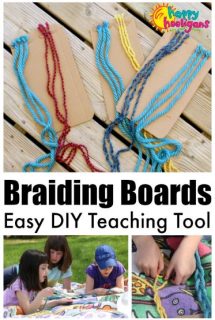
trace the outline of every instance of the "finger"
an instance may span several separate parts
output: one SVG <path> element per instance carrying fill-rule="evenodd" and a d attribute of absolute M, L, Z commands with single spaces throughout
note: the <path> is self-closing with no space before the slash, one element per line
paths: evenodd
<path fill-rule="evenodd" d="M 146 276 L 150 276 L 150 269 L 145 267 L 144 270 L 144 272 Z"/>
<path fill-rule="evenodd" d="M 188 276 L 184 276 L 181 283 L 184 284 L 185 284 L 189 277 Z"/>
<path fill-rule="evenodd" d="M 158 266 L 158 270 L 157 273 L 159 274 L 163 271 L 164 267 L 164 260 L 162 255 L 159 260 Z"/>
<path fill-rule="evenodd" d="M 173 271 L 174 267 L 170 264 L 169 265 L 166 272 L 165 279 L 166 280 L 168 280 L 170 277 Z"/>
<path fill-rule="evenodd" d="M 152 278 L 156 278 L 157 274 L 157 267 L 155 268 L 151 268 L 150 271 L 150 275 Z"/>
<path fill-rule="evenodd" d="M 175 280 L 174 278 L 173 283 L 176 285 L 178 285 L 182 284 L 183 278 L 181 274 L 177 273 L 176 272 Z"/>

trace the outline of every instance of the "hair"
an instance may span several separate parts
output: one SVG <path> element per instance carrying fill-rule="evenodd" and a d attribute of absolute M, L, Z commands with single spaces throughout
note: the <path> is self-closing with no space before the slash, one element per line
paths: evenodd
<path fill-rule="evenodd" d="M 66 271 L 72 263 L 72 254 L 68 244 L 67 240 L 65 236 L 49 236 L 45 244 L 44 250 L 47 255 L 48 255 L 49 263 L 49 268 L 51 269 L 56 266 L 56 264 L 54 265 L 51 263 L 50 258 L 50 250 L 62 251 L 63 252 L 63 256 L 61 260 L 57 263 L 57 267 L 63 272 L 67 272 Z"/>
<path fill-rule="evenodd" d="M 44 288 L 47 287 L 47 279 L 42 283 L 40 283 L 39 278 L 39 266 L 42 264 L 48 264 L 48 258 L 47 254 L 41 251 L 35 250 L 26 250 L 22 255 L 20 259 L 19 269 L 19 273 L 18 275 L 20 279 L 24 284 L 25 288 L 29 291 L 33 290 L 34 291 L 39 291 Z"/>

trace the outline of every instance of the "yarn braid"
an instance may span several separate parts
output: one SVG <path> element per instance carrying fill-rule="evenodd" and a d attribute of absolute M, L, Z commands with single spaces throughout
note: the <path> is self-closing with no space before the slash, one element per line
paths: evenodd
<path fill-rule="evenodd" d="M 114 16 L 118 24 L 118 26 L 120 37 L 121 42 L 125 52 L 129 59 L 135 71 L 140 71 L 141 67 L 137 60 L 135 53 L 131 45 L 128 34 L 126 26 L 124 19 L 124 15 L 123 14 Z M 171 159 L 170 159 L 163 165 L 164 171 L 169 172 L 178 172 L 178 170 L 174 165 Z M 148 132 L 144 130 L 144 137 L 148 139 L 149 138 L 153 138 L 153 135 L 152 135 Z M 138 159 L 138 162 L 136 166 L 136 172 L 139 165 L 140 167 L 141 161 L 141 155 Z M 155 148 L 155 152 L 160 151 L 161 148 Z M 135 144 L 137 144 L 137 141 L 135 141 Z"/>
<path fill-rule="evenodd" d="M 203 310 L 204 318 L 211 318 L 211 303 L 208 297 L 205 281 L 204 274 L 204 270 L 202 266 L 200 257 L 198 251 L 196 251 L 195 254 L 196 263 L 195 280 L 195 288 L 199 303 L 200 301 L 202 312 Z"/>
<path fill-rule="evenodd" d="M 135 134 L 135 128 L 132 122 L 139 100 L 141 94 L 139 94 L 132 113 L 130 121 L 126 120 L 129 112 L 130 103 L 133 99 L 136 93 L 138 85 L 142 82 L 141 87 L 138 93 L 141 93 L 147 81 L 150 76 L 156 65 L 161 59 L 170 54 L 179 48 L 187 38 L 188 34 L 177 32 L 167 45 L 160 49 L 158 53 L 142 68 L 133 80 L 127 91 L 124 103 L 120 114 L 118 113 L 116 117 L 107 128 L 105 132 L 104 139 L 104 145 L 106 145 L 107 150 L 107 154 L 112 153 L 112 157 L 115 161 L 119 161 L 119 157 L 120 153 L 130 150 L 135 142 L 136 137 Z M 113 150 L 113 146 L 110 137 L 112 131 L 116 125 L 121 125 L 125 120 L 129 129 L 130 135 L 132 137 L 132 141 L 129 147 L 117 151 L 114 155 Z M 141 158 L 140 152 L 138 158 L 135 171 L 137 171 L 141 162 L 142 157 Z M 161 171 L 161 166 L 159 163 L 159 166 L 153 165 L 151 170 Z M 147 157 L 146 161 L 148 164 L 150 160 L 149 158 L 150 154 L 148 149 L 145 150 Z M 171 143 L 179 148 L 180 145 L 177 141 L 171 140 Z M 139 141 L 136 145 L 140 146 Z"/>
<path fill-rule="evenodd" d="M 200 45 L 198 45 L 193 53 L 184 65 L 169 82 L 169 83 L 156 93 L 144 110 L 138 117 L 134 118 L 132 124 L 136 125 L 134 131 L 135 129 L 136 138 L 142 145 L 146 145 L 149 150 L 151 158 L 156 165 L 156 163 L 159 165 L 165 163 L 170 157 L 178 155 L 180 151 L 180 146 L 174 150 L 175 149 L 170 150 L 170 148 L 162 149 L 158 152 L 154 149 L 154 145 L 151 144 L 151 142 L 155 143 L 158 148 L 168 145 L 172 146 L 172 141 L 166 138 L 160 139 L 148 139 L 142 134 L 142 130 L 151 123 L 157 119 L 161 117 L 170 111 L 178 100 L 181 98 L 186 91 L 193 80 L 199 72 L 206 62 L 210 55 L 210 52 L 205 49 Z M 170 100 L 169 104 L 163 110 L 153 114 L 163 104 L 168 101 Z M 167 92 L 168 91 L 170 92 L 162 98 L 162 95 Z M 138 97 L 142 94 L 141 89 L 138 93 Z"/>
<path fill-rule="evenodd" d="M 41 132 L 41 140 L 44 145 L 50 149 L 49 153 L 41 156 L 34 161 L 28 162 L 23 166 L 23 171 L 26 172 L 28 171 L 33 172 L 39 169 L 46 171 L 50 171 L 54 165 L 55 161 L 55 157 L 56 151 L 58 145 L 57 140 L 57 135 L 55 131 L 52 126 L 52 121 L 51 116 L 47 108 L 30 88 L 28 85 L 24 75 L 24 71 L 29 52 L 28 41 L 28 35 L 19 37 L 12 42 L 12 46 L 14 49 L 14 53 L 13 68 L 18 81 L 22 96 L 24 100 L 26 106 L 35 122 L 43 128 Z"/>
<path fill-rule="evenodd" d="M 115 16 L 115 20 L 117 21 L 120 37 L 121 42 L 125 52 L 129 59 L 131 63 L 134 70 L 138 72 L 141 68 L 141 67 L 136 57 L 136 55 L 131 45 L 128 34 L 124 19 L 124 15 L 123 14 L 119 14 Z"/>
<path fill-rule="evenodd" d="M 160 318 L 167 318 L 167 315 L 165 309 L 162 305 L 161 300 L 159 294 L 159 290 L 163 289 L 167 284 L 169 282 L 165 281 L 164 280 L 163 284 L 159 285 L 158 283 L 159 279 L 162 279 L 162 276 L 158 275 L 156 277 L 153 284 L 152 284 L 147 280 L 145 278 L 139 277 L 135 275 L 132 275 L 133 279 L 134 279 L 141 282 L 146 286 L 152 289 L 154 296 L 153 298 L 158 312 L 160 316 Z"/>
<path fill-rule="evenodd" d="M 48 78 L 47 83 L 47 89 L 48 93 L 54 102 L 56 116 L 59 121 L 63 126 L 63 130 L 58 140 L 59 147 L 58 145 L 56 156 L 56 159 L 60 162 L 70 165 L 75 156 L 78 150 L 80 151 L 86 163 L 92 172 L 102 172 L 94 166 L 90 159 L 89 153 L 87 147 L 82 144 L 73 143 L 73 142 L 66 143 L 66 139 L 69 132 L 70 132 L 71 128 L 68 122 L 68 111 L 66 94 L 64 80 L 62 72 L 61 65 L 59 57 L 52 34 L 50 31 L 49 25 L 47 22 L 44 27 L 42 24 L 38 24 L 38 29 L 41 33 L 43 35 L 45 47 L 45 56 L 47 75 Z M 59 103 L 55 91 L 56 82 L 57 74 L 60 78 L 61 86 L 63 97 L 63 102 L 62 102 L 64 114 L 60 111 L 59 107 Z M 53 62 L 54 68 L 53 75 L 51 76 L 48 57 L 49 51 L 50 50 Z"/>
<path fill-rule="evenodd" d="M 96 64 L 98 69 L 110 87 L 113 93 L 115 112 L 116 114 L 116 105 L 125 89 L 122 78 L 115 68 L 111 65 L 109 58 L 110 45 L 111 39 L 109 29 L 109 23 L 105 21 L 102 25 L 97 25 L 98 39 L 96 49 Z M 113 149 L 111 144 L 110 147 L 110 155 L 108 154 L 108 150 L 106 145 L 103 139 L 103 150 L 106 157 L 106 161 L 107 161 L 112 171 L 120 171 L 119 166 L 119 161 L 114 159 L 113 154 Z M 126 125 L 122 124 L 120 128 L 122 132 L 126 135 L 128 130 L 126 132 Z"/>

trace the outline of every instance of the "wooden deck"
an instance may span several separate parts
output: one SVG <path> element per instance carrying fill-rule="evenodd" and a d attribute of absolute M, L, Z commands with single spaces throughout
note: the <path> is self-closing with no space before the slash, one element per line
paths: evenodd
<path fill-rule="evenodd" d="M 73 128 L 67 139 L 87 145 L 93 163 L 102 170 L 109 171 L 108 165 L 105 160 L 102 148 L 102 140 L 107 121 L 106 111 L 98 71 L 96 67 L 90 32 L 91 28 L 103 21 L 113 18 L 115 14 L 122 12 L 132 15 L 136 23 L 140 43 L 145 57 L 148 55 L 159 39 L 160 35 L 149 24 L 151 9 L 155 3 L 73 3 L 43 3 L 39 4 L 27 3 L 5 3 L 4 8 L 4 41 L 5 45 L 4 62 L 4 170 L 8 172 L 22 171 L 22 167 L 25 162 L 32 160 L 47 151 L 40 143 L 40 133 L 24 105 L 12 67 L 12 57 L 9 45 L 14 38 L 29 32 L 42 22 L 59 23 L 65 28 L 83 81 L 96 115 L 91 121 Z M 171 131 L 169 137 L 177 139 L 183 143 L 183 150 L 180 156 L 174 159 L 175 164 L 181 172 L 211 172 L 211 75 L 208 73 L 179 120 Z M 70 168 L 56 164 L 53 170 L 61 172 L 72 171 L 89 171 L 82 157 L 78 154 L 73 161 Z M 201 17 L 211 21 L 211 12 L 210 7 L 200 3 L 177 3 L 178 8 L 187 9 L 194 8 L 201 11 Z M 121 156 L 121 170 L 125 172 L 133 170 L 137 156 L 134 150 Z M 211 44 L 211 33 L 207 30 L 193 31 L 191 35 L 208 49 Z M 118 132 L 112 137 L 116 148 L 124 147 L 125 139 Z"/>

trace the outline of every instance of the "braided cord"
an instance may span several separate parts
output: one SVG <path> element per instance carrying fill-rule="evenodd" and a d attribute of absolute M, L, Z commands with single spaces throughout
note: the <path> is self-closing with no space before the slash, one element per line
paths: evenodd
<path fill-rule="evenodd" d="M 28 45 L 28 36 L 22 36 L 12 41 L 12 46 L 14 49 L 14 53 L 13 68 L 19 84 L 20 90 L 26 106 L 35 122 L 39 124 L 43 128 L 41 132 L 41 140 L 44 145 L 50 149 L 49 153 L 41 156 L 35 160 L 30 162 L 25 163 L 23 167 L 23 171 L 26 172 L 28 171 L 33 172 L 39 169 L 46 171 L 50 171 L 54 165 L 55 161 L 56 150 L 58 145 L 57 140 L 57 135 L 55 131 L 52 127 L 52 121 L 51 116 L 47 108 L 30 88 L 28 85 L 24 75 L 24 71 L 28 55 L 29 50 Z"/>
<path fill-rule="evenodd" d="M 133 80 L 128 89 L 121 112 L 117 114 L 116 118 L 112 122 L 107 128 L 105 132 L 104 140 L 108 141 L 110 147 L 111 145 L 110 136 L 115 126 L 118 125 L 120 126 L 126 119 L 128 115 L 130 104 L 134 97 L 136 93 L 139 85 L 140 87 L 137 98 L 131 117 L 131 120 L 127 123 L 129 126 L 129 130 L 132 142 L 130 146 L 126 148 L 119 150 L 111 156 L 118 162 L 120 153 L 130 150 L 134 143 L 136 142 L 136 145 L 141 146 L 136 140 L 135 133 L 135 128 L 133 120 L 139 100 L 140 96 L 148 78 L 149 78 L 156 65 L 156 63 L 166 56 L 179 48 L 183 43 L 187 39 L 188 35 L 183 33 L 177 32 L 167 45 L 160 49 L 153 59 L 150 60 L 139 72 Z M 144 145 L 143 148 L 146 148 L 145 152 L 147 156 L 146 161 L 144 167 L 145 172 L 150 160 L 150 153 L 147 149 L 147 145 Z M 156 164 L 152 165 L 151 170 L 156 171 L 161 171 L 161 163 Z M 136 166 L 134 171 L 138 171 L 141 162 L 140 159 L 140 154 L 139 154 Z M 163 150 L 159 151 L 159 157 L 164 157 Z M 176 143 L 177 145 L 181 145 L 176 141 L 170 140 L 172 144 Z M 112 152 L 113 148 L 112 146 L 111 150 L 107 150 L 107 152 Z"/>
<path fill-rule="evenodd" d="M 124 15 L 123 14 L 114 16 L 118 24 L 118 26 L 120 37 L 121 42 L 125 52 L 129 59 L 135 71 L 139 71 L 141 67 L 137 60 L 135 53 L 131 45 L 128 34 L 126 26 L 124 19 Z M 170 159 L 162 166 L 164 167 L 164 171 L 169 172 L 178 172 L 178 170 L 174 165 L 171 159 Z M 140 168 L 142 157 L 142 155 L 139 151 L 138 156 L 137 162 L 136 164 L 135 171 L 138 171 L 139 166 Z M 144 130 L 144 134 L 145 138 L 153 137 L 151 134 Z M 145 151 L 145 152 L 147 156 L 148 160 L 150 160 L 149 152 Z M 160 148 L 155 148 L 156 152 L 160 150 Z M 139 145 L 137 141 L 135 141 L 135 145 Z M 140 151 L 141 150 L 141 146 L 139 146 L 138 150 Z M 150 163 L 147 163 L 146 168 L 148 168 L 149 164 Z M 129 131 L 129 128 L 126 130 Z M 156 169 L 159 171 L 161 170 Z"/>
<path fill-rule="evenodd" d="M 158 283 L 159 279 L 162 279 L 162 276 L 158 275 L 157 275 L 153 284 L 152 284 L 146 279 L 141 277 L 135 276 L 137 275 L 132 275 L 132 277 L 138 281 L 142 282 L 144 285 L 152 289 L 154 296 L 153 298 L 158 312 L 160 316 L 160 318 L 167 318 L 167 315 L 165 309 L 162 305 L 161 300 L 159 294 L 159 290 L 163 289 L 167 284 L 169 282 L 165 281 L 164 282 L 164 283 L 160 285 Z"/>
<path fill-rule="evenodd" d="M 170 140 L 166 138 L 153 140 L 151 139 L 147 139 L 145 135 L 141 131 L 148 125 L 171 110 L 175 104 L 183 95 L 186 91 L 193 80 L 199 72 L 206 62 L 209 56 L 210 56 L 210 52 L 206 50 L 199 45 L 191 56 L 182 68 L 170 81 L 170 82 L 159 91 L 158 91 L 148 104 L 144 110 L 134 121 L 137 125 L 135 128 L 136 138 L 139 142 L 144 145 L 146 144 L 150 151 L 152 159 L 158 163 L 162 163 L 167 161 L 170 157 L 178 155 L 181 150 L 181 146 L 175 142 L 174 145 Z M 172 99 L 165 109 L 150 117 L 160 106 L 171 98 Z M 155 149 L 154 151 L 154 144 L 150 144 L 150 142 L 155 142 L 157 147 L 161 148 L 165 146 L 172 145 L 172 149 L 161 149 L 157 154 Z M 175 87 L 162 99 L 156 104 L 155 102 L 161 97 L 161 95 L 171 88 L 176 82 Z"/>
<path fill-rule="evenodd" d="M 200 257 L 198 251 L 196 251 L 195 254 L 196 262 L 195 281 L 195 288 L 199 303 L 200 301 L 202 312 L 203 310 L 204 318 L 211 318 L 211 303 L 208 296 L 206 286 L 204 275 L 204 270 L 202 266 Z"/>
<path fill-rule="evenodd" d="M 137 60 L 135 53 L 131 45 L 128 34 L 124 19 L 124 15 L 123 14 L 119 14 L 115 16 L 115 20 L 117 21 L 119 31 L 121 42 L 125 52 L 129 59 L 135 71 L 139 71 L 141 67 Z"/>
<path fill-rule="evenodd" d="M 65 87 L 64 80 L 59 57 L 52 34 L 49 27 L 48 22 L 45 25 L 39 24 L 38 29 L 43 36 L 44 40 L 45 48 L 45 57 L 47 76 L 47 91 L 50 97 L 53 99 L 54 103 L 56 116 L 59 121 L 63 126 L 63 129 L 59 138 L 58 142 L 58 146 L 56 155 L 56 159 L 60 162 L 70 165 L 78 151 L 80 151 L 86 163 L 92 172 L 98 172 L 102 171 L 95 167 L 91 161 L 88 150 L 86 146 L 82 144 L 73 143 L 73 142 L 66 143 L 66 139 L 71 129 L 68 120 L 68 112 L 66 92 Z M 56 79 L 58 75 L 60 79 L 61 87 L 63 97 L 62 102 L 63 110 L 63 114 L 59 108 L 59 103 L 55 92 L 56 84 Z M 51 75 L 49 64 L 49 60 L 48 55 L 50 51 L 53 62 L 53 74 Z"/>

